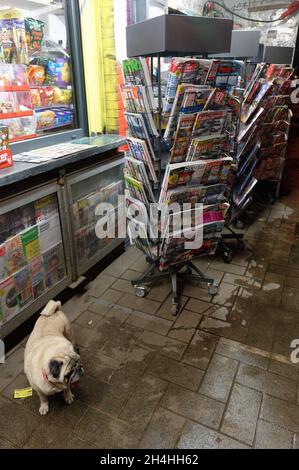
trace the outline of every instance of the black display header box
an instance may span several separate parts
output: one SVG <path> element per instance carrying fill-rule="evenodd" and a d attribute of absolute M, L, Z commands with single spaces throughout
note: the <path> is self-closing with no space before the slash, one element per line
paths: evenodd
<path fill-rule="evenodd" d="M 195 17 L 183 15 L 162 15 L 127 27 L 126 31 L 127 41 L 127 57 L 148 56 L 153 56 L 159 54 L 164 57 L 171 56 L 203 54 L 225 52 L 230 52 L 233 21 L 229 19 L 202 17 Z"/>

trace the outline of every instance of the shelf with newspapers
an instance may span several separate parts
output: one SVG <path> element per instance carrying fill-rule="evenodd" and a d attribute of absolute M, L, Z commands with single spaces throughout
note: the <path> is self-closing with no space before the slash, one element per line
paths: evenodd
<path fill-rule="evenodd" d="M 139 74 L 134 86 L 130 75 L 130 85 L 124 84 L 122 92 L 128 126 L 128 152 L 125 158 L 125 174 L 128 232 L 131 242 L 145 253 L 150 268 L 139 278 L 132 282 L 136 295 L 143 296 L 148 292 L 148 286 L 171 277 L 173 297 L 172 313 L 176 315 L 179 310 L 178 280 L 208 285 L 209 293 L 214 296 L 219 289 L 214 280 L 203 275 L 192 262 L 193 258 L 206 254 L 214 254 L 220 242 L 229 206 L 228 200 L 235 140 L 240 112 L 240 100 L 232 95 L 224 88 L 215 88 L 217 73 L 221 61 L 189 58 L 172 58 L 170 66 L 165 95 L 156 108 L 149 106 L 149 85 L 145 86 L 145 78 Z M 137 66 L 139 58 L 134 58 L 135 69 L 140 72 L 141 66 Z M 124 64 L 124 78 L 128 69 L 129 58 Z M 158 132 L 157 140 L 153 129 L 153 122 Z M 163 119 L 165 132 L 161 132 Z M 166 162 L 165 166 L 160 165 L 162 159 Z M 149 67 L 146 61 L 143 66 Z"/>
<path fill-rule="evenodd" d="M 70 279 L 70 272 L 69 255 L 65 231 L 65 222 L 62 217 L 60 192 L 57 183 L 50 183 L 46 186 L 0 203 L 0 336 L 4 337 L 29 317 L 32 313 L 33 306 L 39 308 L 69 285 Z"/>
<path fill-rule="evenodd" d="M 289 108 L 291 89 L 291 78 L 294 70 L 288 66 L 272 64 L 258 64 L 244 92 L 241 116 L 241 123 L 238 138 L 238 150 L 236 159 L 237 167 L 234 181 L 231 216 L 231 220 L 237 220 L 256 199 L 260 199 L 261 190 L 270 201 L 278 197 L 283 170 L 289 130 L 292 114 Z"/>

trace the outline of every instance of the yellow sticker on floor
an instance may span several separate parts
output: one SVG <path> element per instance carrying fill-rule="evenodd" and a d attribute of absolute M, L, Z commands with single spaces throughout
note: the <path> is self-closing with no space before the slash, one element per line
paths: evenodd
<path fill-rule="evenodd" d="M 32 389 L 33 388 L 26 388 L 24 389 L 14 390 L 14 399 L 20 399 L 24 398 L 31 397 L 33 392 Z"/>

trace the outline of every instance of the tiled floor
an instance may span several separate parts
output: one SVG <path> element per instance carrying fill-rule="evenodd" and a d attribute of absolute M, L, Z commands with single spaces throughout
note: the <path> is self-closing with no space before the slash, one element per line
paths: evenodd
<path fill-rule="evenodd" d="M 144 257 L 132 247 L 94 280 L 80 296 L 76 296 L 63 306 L 72 321 L 87 373 L 76 392 L 77 399 L 71 407 L 64 405 L 61 397 L 52 399 L 50 413 L 45 417 L 39 417 L 37 396 L 21 401 L 13 400 L 13 389 L 25 387 L 26 381 L 22 372 L 24 345 L 20 345 L 8 358 L 6 364 L 0 367 L 0 448 L 23 447 L 27 448 L 54 447 L 81 448 L 248 448 L 299 448 L 299 397 L 298 376 L 299 366 L 290 362 L 290 344 L 299 334 L 299 191 L 265 209 L 257 221 L 246 230 L 247 249 L 236 256 L 230 265 L 224 264 L 220 257 L 203 258 L 196 263 L 221 283 L 219 293 L 212 299 L 205 289 L 188 285 L 184 288 L 180 315 L 174 319 L 170 312 L 170 288 L 168 283 L 155 287 L 145 299 L 136 298 L 129 281 L 145 269 Z"/>

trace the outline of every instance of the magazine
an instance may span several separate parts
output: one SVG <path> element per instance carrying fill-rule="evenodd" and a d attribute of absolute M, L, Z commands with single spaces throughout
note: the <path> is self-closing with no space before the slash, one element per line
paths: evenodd
<path fill-rule="evenodd" d="M 196 60 L 173 58 L 170 67 L 166 89 L 165 95 L 165 99 L 163 109 L 163 115 L 170 114 L 178 85 L 182 83 L 189 83 L 196 84 L 197 72 L 198 67 L 197 66 Z"/>
<path fill-rule="evenodd" d="M 125 190 L 125 198 L 126 212 L 126 216 L 128 219 L 132 219 L 137 216 L 135 215 L 138 214 L 143 218 L 140 220 L 146 220 L 148 216 L 148 213 L 147 208 L 142 202 L 135 198 L 131 196 L 128 190 Z"/>
<path fill-rule="evenodd" d="M 106 186 L 100 189 L 99 192 L 95 192 L 88 196 L 88 206 L 95 206 L 100 202 L 106 202 L 111 204 L 115 207 L 119 206 L 118 205 L 118 196 L 123 193 L 123 182 L 121 179 L 117 181 L 114 181 Z"/>
<path fill-rule="evenodd" d="M 261 161 L 258 168 L 255 170 L 254 175 L 256 179 L 261 180 L 270 180 L 277 181 L 280 177 L 281 173 L 284 163 L 284 158 L 274 158 L 276 159 L 265 160 Z"/>
<path fill-rule="evenodd" d="M 226 125 L 225 125 L 227 133 L 229 133 L 232 139 L 231 144 L 232 148 L 233 148 L 236 135 L 239 125 L 239 117 L 241 110 L 241 103 L 240 98 L 229 94 L 228 91 L 217 88 L 215 88 L 211 94 L 205 106 L 204 111 L 213 110 L 224 110 L 229 111 L 227 118 Z"/>
<path fill-rule="evenodd" d="M 214 88 L 208 99 L 204 108 L 204 111 L 213 110 L 222 110 L 226 107 L 228 98 L 228 92 L 224 90 L 218 88 Z"/>
<path fill-rule="evenodd" d="M 135 220 L 138 222 L 143 222 L 147 221 L 148 225 L 147 229 L 150 239 L 153 240 L 153 239 L 157 240 L 158 236 L 159 214 L 158 208 L 156 214 L 153 210 L 149 218 L 148 208 L 140 201 L 134 198 L 126 191 L 125 192 L 126 216 L 127 220 Z"/>
<path fill-rule="evenodd" d="M 268 111 L 276 106 L 287 106 L 289 103 L 290 97 L 287 95 L 269 95 L 271 96 L 267 96 L 263 101 L 263 108 Z"/>
<path fill-rule="evenodd" d="M 261 148 L 260 154 L 262 159 L 271 159 L 281 157 L 284 153 L 286 149 L 287 143 L 288 142 L 281 142 L 270 146 Z"/>
<path fill-rule="evenodd" d="M 44 270 L 43 268 L 41 256 L 39 255 L 32 259 L 31 260 L 28 264 L 29 271 L 32 285 L 34 299 L 36 299 L 42 295 L 45 289 L 44 278 Z"/>
<path fill-rule="evenodd" d="M 85 244 L 86 232 L 86 228 L 81 228 L 75 232 L 76 250 L 76 257 L 80 265 L 85 259 Z"/>
<path fill-rule="evenodd" d="M 165 95 L 165 99 L 163 107 L 163 115 L 165 116 L 170 115 L 178 86 L 182 83 L 187 84 L 187 83 L 195 85 L 205 85 L 207 76 L 211 67 L 212 60 L 180 58 L 173 58 L 171 63 Z"/>
<path fill-rule="evenodd" d="M 173 146 L 171 150 L 171 155 L 170 162 L 172 163 L 181 162 L 186 160 L 187 153 L 191 138 L 192 132 L 196 117 L 196 112 L 191 114 L 180 114 L 178 120 L 177 129 L 175 135 L 174 142 Z"/>
<path fill-rule="evenodd" d="M 281 131 L 275 134 L 270 134 L 269 136 L 269 140 L 265 141 L 266 140 L 262 141 L 262 145 L 263 147 L 268 146 L 273 146 L 279 144 L 287 144 L 288 138 L 288 137 L 287 133 Z"/>
<path fill-rule="evenodd" d="M 45 275 L 45 283 L 46 289 L 49 289 L 57 284 L 65 277 L 66 273 L 64 255 L 62 243 L 58 243 L 50 249 L 46 251 L 42 254 L 43 263 Z"/>
<path fill-rule="evenodd" d="M 243 68 L 244 62 L 236 60 L 221 60 L 218 68 L 214 83 L 215 86 L 221 88 L 226 88 L 230 89 L 237 86 L 242 75 Z"/>
<path fill-rule="evenodd" d="M 215 134 L 222 134 L 225 129 L 225 124 L 228 117 L 228 111 L 220 111 L 217 110 L 213 111 L 206 111 L 198 112 L 195 121 L 192 133 L 192 138 L 197 137 Z"/>
<path fill-rule="evenodd" d="M 270 93 L 272 87 L 272 83 L 267 82 L 265 83 L 259 83 L 259 90 L 255 98 L 247 108 L 244 105 L 243 107 L 241 115 L 241 122 L 245 124 L 255 111 L 259 105 L 260 105 L 267 94 Z"/>
<path fill-rule="evenodd" d="M 123 85 L 120 87 L 124 106 L 126 112 L 133 113 L 140 113 L 143 117 L 149 131 L 150 135 L 159 135 L 154 121 L 152 116 L 152 112 L 147 98 L 146 90 L 144 86 L 133 86 Z"/>
<path fill-rule="evenodd" d="M 143 162 L 127 156 L 125 158 L 125 163 L 124 174 L 132 177 L 136 180 L 140 181 L 143 185 L 145 191 L 147 195 L 148 200 L 155 202 L 155 199 L 150 182 L 148 178 L 144 163 Z"/>
<path fill-rule="evenodd" d="M 148 205 L 150 202 L 147 196 L 145 188 L 143 182 L 139 181 L 136 179 L 128 175 L 125 175 L 124 178 L 127 190 L 129 191 L 130 195 Z"/>
<path fill-rule="evenodd" d="M 252 148 L 255 144 L 259 138 L 258 136 L 257 129 L 258 129 L 256 125 L 252 126 L 250 131 L 247 136 L 247 139 L 242 140 L 238 145 L 238 151 L 236 157 L 236 163 L 237 161 L 238 163 L 242 156 L 246 155 Z"/>
<path fill-rule="evenodd" d="M 233 200 L 234 204 L 238 207 L 241 207 L 249 196 L 253 189 L 257 183 L 257 179 L 253 177 L 249 180 L 249 182 L 240 194 L 238 191 L 234 191 L 233 194 Z"/>
<path fill-rule="evenodd" d="M 264 111 L 264 110 L 261 106 L 257 111 L 255 115 L 253 116 L 252 120 L 245 124 L 241 124 L 237 138 L 237 142 L 240 143 L 244 138 L 248 136 L 248 134 L 254 126 L 258 126 L 259 122 L 260 119 Z"/>
<path fill-rule="evenodd" d="M 34 202 L 35 212 L 36 221 L 38 222 L 58 213 L 58 202 L 56 194 L 52 194 L 50 195 L 42 198 Z"/>
<path fill-rule="evenodd" d="M 7 240 L 5 244 L 6 256 L 6 264 L 8 275 L 11 275 L 22 268 L 26 263 L 24 256 L 22 243 L 21 239 L 22 238 L 18 235 L 14 237 Z"/>
<path fill-rule="evenodd" d="M 59 214 L 57 214 L 50 217 L 46 220 L 42 221 L 38 224 L 39 238 L 40 247 L 41 253 L 45 251 L 62 240 L 60 221 Z"/>
<path fill-rule="evenodd" d="M 21 238 L 23 249 L 23 250 L 26 260 L 28 263 L 33 259 L 39 256 L 40 256 L 40 251 L 39 236 L 38 227 L 37 225 L 32 228 L 26 231 L 21 234 Z"/>
<path fill-rule="evenodd" d="M 188 162 L 172 164 L 168 165 L 165 173 L 162 185 L 159 202 L 160 204 L 164 203 L 166 195 L 169 190 L 181 185 L 184 186 L 208 185 L 225 182 L 229 173 L 233 159 L 229 157 L 225 157 L 217 160 L 201 160 L 194 162 Z"/>
<path fill-rule="evenodd" d="M 288 121 L 289 119 L 289 110 L 288 106 L 275 106 L 275 107 L 267 111 L 265 115 L 264 122 L 267 123 L 271 123 L 279 121 Z"/>
<path fill-rule="evenodd" d="M 251 78 L 248 83 L 243 96 L 243 103 L 250 102 L 258 88 L 258 81 L 264 72 L 266 68 L 266 64 L 264 63 L 259 63 L 255 68 Z"/>
<path fill-rule="evenodd" d="M 0 243 L 4 242 L 9 238 L 14 236 L 18 234 L 27 228 L 36 224 L 35 217 L 34 206 L 32 202 L 31 204 L 27 204 L 5 214 L 0 215 Z"/>
<path fill-rule="evenodd" d="M 89 218 L 89 210 L 87 198 L 86 197 L 77 201 L 77 202 L 73 203 L 72 207 L 73 217 L 74 215 L 73 221 L 75 229 L 76 230 L 80 228 L 84 227 L 88 224 Z"/>
<path fill-rule="evenodd" d="M 248 168 L 259 151 L 261 147 L 261 146 L 260 142 L 257 142 L 252 149 L 249 154 L 245 157 L 245 155 L 243 156 L 242 161 L 243 162 L 239 163 L 238 169 L 236 173 L 236 177 L 239 178 L 242 174 L 246 173 L 246 172 Z"/>
<path fill-rule="evenodd" d="M 224 155 L 228 151 L 227 137 L 226 135 L 216 134 L 215 135 L 209 136 L 199 137 L 193 138 L 189 147 L 187 156 L 186 161 L 196 161 L 200 159 L 211 159 L 218 158 Z"/>
<path fill-rule="evenodd" d="M 179 236 L 181 232 L 178 233 L 174 232 L 165 237 L 162 244 L 160 255 L 160 263 L 159 267 L 162 272 L 172 266 L 183 264 L 196 256 L 209 253 L 210 254 L 214 253 L 220 240 L 224 222 L 213 222 L 211 223 L 195 227 L 189 230 L 185 230 L 182 236 Z M 185 245 L 186 241 L 188 242 L 192 241 L 192 236 L 194 240 L 194 234 L 200 232 L 198 231 L 203 230 L 203 241 L 200 247 L 193 249 L 186 249 Z"/>
<path fill-rule="evenodd" d="M 134 158 L 143 162 L 146 166 L 149 178 L 155 183 L 159 182 L 158 181 L 153 162 L 155 159 L 155 155 L 151 154 L 146 141 L 132 137 L 127 137 L 128 146 L 131 153 Z"/>
<path fill-rule="evenodd" d="M 19 313 L 18 293 L 15 281 L 14 276 L 11 276 L 6 279 L 0 283 L 0 309 L 2 313 L 1 315 L 4 319 L 5 322 L 11 319 Z"/>
<path fill-rule="evenodd" d="M 214 222 L 224 221 L 229 207 L 229 203 L 221 203 L 219 204 L 207 205 L 200 207 L 194 206 L 186 210 L 172 211 L 163 218 L 162 219 L 162 232 L 166 237 L 178 231 L 184 232 L 186 230 L 197 227 L 202 228 L 207 224 Z"/>
<path fill-rule="evenodd" d="M 217 74 L 219 73 L 220 61 L 221 60 L 215 59 L 214 59 L 210 61 L 210 64 L 208 72 L 205 79 L 205 84 L 207 84 L 213 87 L 215 86 Z"/>
<path fill-rule="evenodd" d="M 182 204 L 186 203 L 195 204 L 195 203 L 212 204 L 225 199 L 224 194 L 226 188 L 226 184 L 213 184 L 215 185 L 203 186 L 203 185 L 188 187 L 180 187 L 173 189 L 169 190 L 166 194 L 165 200 L 165 204 L 179 203 Z"/>
<path fill-rule="evenodd" d="M 180 113 L 194 113 L 202 110 L 212 90 L 212 88 L 208 86 L 198 85 L 193 85 L 191 88 L 190 84 L 181 83 L 178 87 L 174 101 L 164 135 L 164 140 L 169 141 L 173 141 L 173 135 L 177 127 L 178 118 Z"/>
<path fill-rule="evenodd" d="M 157 255 L 157 247 L 153 245 L 147 235 L 146 228 L 144 224 L 135 220 L 130 220 L 128 226 L 128 233 L 131 245 L 134 245 L 144 253 L 150 259 L 154 260 Z"/>
<path fill-rule="evenodd" d="M 106 200 L 106 194 L 102 191 L 98 190 L 88 195 L 80 201 L 77 202 L 75 212 L 75 230 L 88 224 L 95 224 L 97 220 L 96 211 L 98 205 L 103 202 L 111 202 Z M 118 193 L 116 197 L 117 200 Z"/>
<path fill-rule="evenodd" d="M 236 183 L 234 187 L 234 191 L 237 195 L 241 195 L 247 186 L 252 177 L 254 173 L 255 168 L 256 168 L 258 163 L 258 159 L 254 156 L 250 161 L 246 169 L 246 174 L 244 174 L 242 178 Z"/>
<path fill-rule="evenodd" d="M 11 212 L 8 213 L 0 215 L 0 244 L 3 244 L 7 239 L 8 238 L 16 234 L 16 233 L 13 229 L 11 217 Z"/>
<path fill-rule="evenodd" d="M 273 80 L 273 79 L 278 77 L 283 78 L 287 80 L 291 78 L 292 76 L 294 71 L 293 67 L 287 65 L 277 64 L 270 64 L 266 73 L 266 79 L 269 80 Z"/>
<path fill-rule="evenodd" d="M 157 111 L 157 104 L 154 95 L 152 86 L 152 82 L 148 65 L 146 58 L 139 58 L 132 58 L 124 60 L 122 70 L 123 68 L 124 81 L 129 85 L 142 85 L 146 87 L 146 90 L 152 111 Z"/>
<path fill-rule="evenodd" d="M 18 296 L 18 300 L 20 308 L 24 307 L 27 304 L 33 301 L 33 296 L 32 285 L 29 271 L 27 266 L 19 271 L 14 275 L 17 292 Z"/>
<path fill-rule="evenodd" d="M 33 203 L 22 206 L 18 209 L 14 211 L 14 214 L 17 215 L 14 222 L 15 226 L 15 233 L 19 233 L 19 232 L 35 225 L 36 223 L 36 219 L 35 208 Z"/>
<path fill-rule="evenodd" d="M 1 330 L 1 326 L 4 324 L 5 320 L 5 314 L 0 301 L 0 328 Z"/>
<path fill-rule="evenodd" d="M 182 102 L 181 107 L 179 112 L 184 113 L 195 113 L 203 110 L 204 107 L 212 91 L 212 88 L 208 86 L 200 86 L 196 87 L 194 86 L 186 89 L 184 93 Z"/>
<path fill-rule="evenodd" d="M 72 209 L 74 218 L 73 221 L 75 230 L 82 228 L 95 223 L 97 219 L 96 210 L 98 205 L 102 203 L 108 203 L 117 208 L 118 203 L 118 199 L 119 195 L 123 192 L 123 181 L 119 180 L 119 181 L 114 182 L 103 188 L 99 188 L 90 194 L 87 195 L 73 204 Z M 55 243 L 57 243 L 62 239 L 57 239 Z"/>
<path fill-rule="evenodd" d="M 130 133 L 130 136 L 146 141 L 150 151 L 151 155 L 155 155 L 150 138 L 159 136 L 157 134 L 155 135 L 151 134 L 150 129 L 147 127 L 142 114 L 138 113 L 129 113 L 125 112 L 124 115 L 126 119 Z"/>
<path fill-rule="evenodd" d="M 0 246 L 0 282 L 8 276 L 7 261 L 6 251 L 6 247 L 5 243 L 1 245 Z"/>

